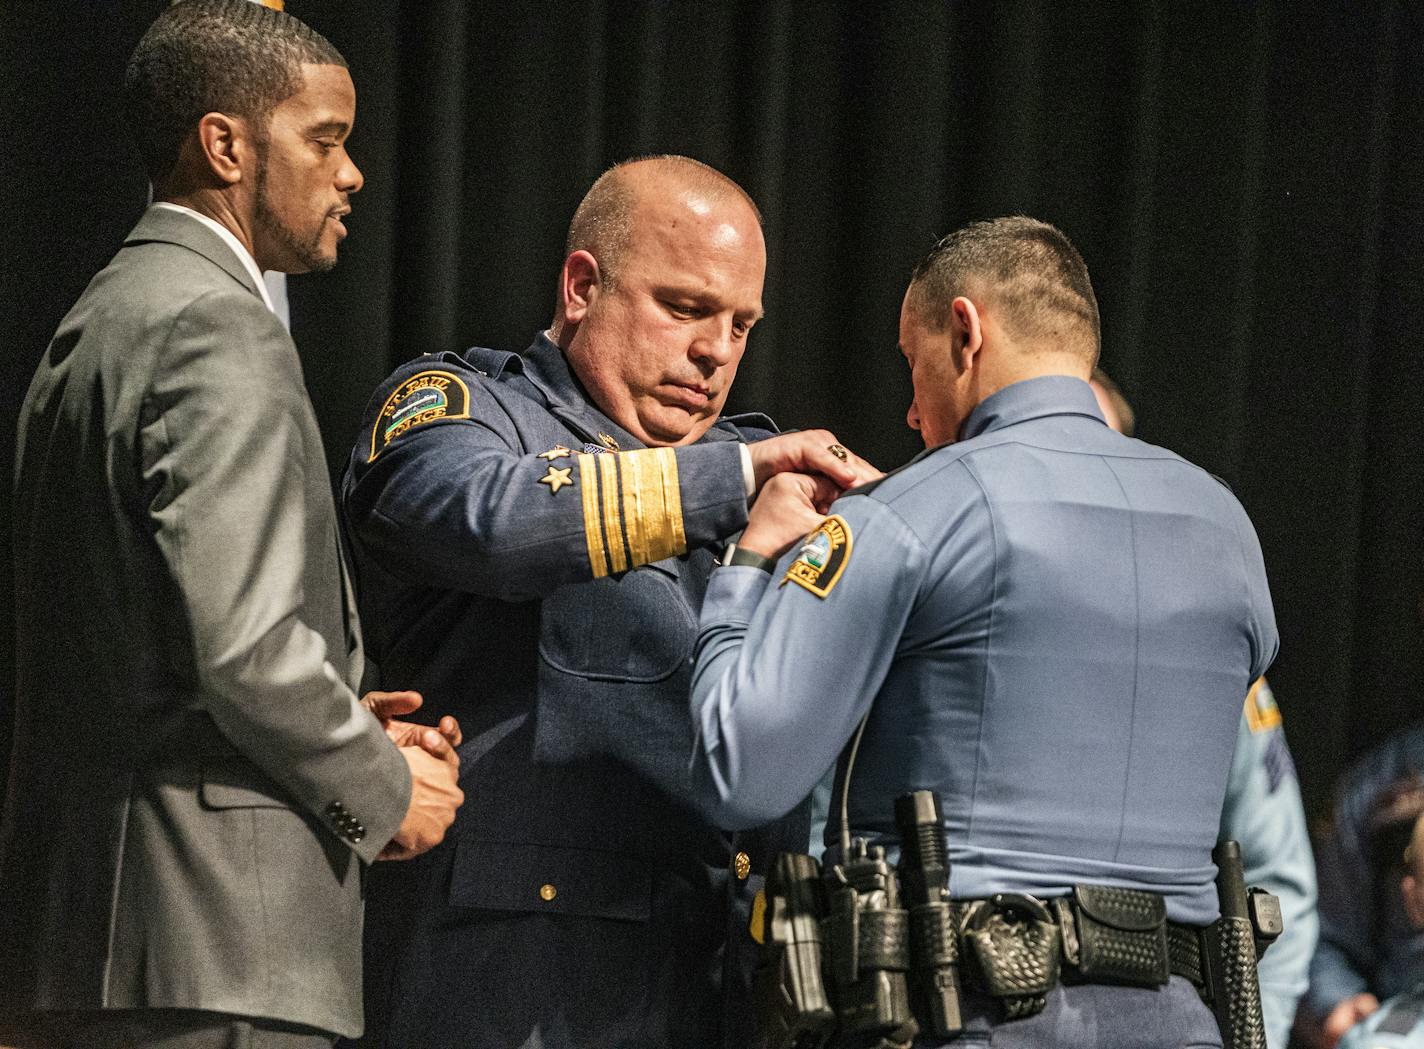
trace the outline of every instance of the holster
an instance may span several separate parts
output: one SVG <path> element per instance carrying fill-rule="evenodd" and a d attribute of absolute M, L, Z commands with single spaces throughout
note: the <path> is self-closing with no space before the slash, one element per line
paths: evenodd
<path fill-rule="evenodd" d="M 1054 900 L 1062 933 L 1067 977 L 1075 981 L 1157 988 L 1164 986 L 1170 977 L 1165 903 L 1160 895 L 1136 890 L 1103 886 L 1077 885 L 1070 896 Z"/>

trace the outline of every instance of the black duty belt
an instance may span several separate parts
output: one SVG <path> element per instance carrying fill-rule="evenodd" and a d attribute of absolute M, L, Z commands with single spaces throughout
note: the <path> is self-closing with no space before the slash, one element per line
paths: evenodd
<path fill-rule="evenodd" d="M 953 906 L 960 935 L 960 958 L 970 982 L 1003 1004 L 1007 1019 L 1032 1015 L 1043 1008 L 1046 994 L 1060 982 L 1105 984 L 1161 988 L 1172 975 L 1182 976 L 1201 993 L 1205 985 L 1201 928 L 1167 920 L 1164 898 L 1151 892 L 1102 886 L 1076 886 L 1069 896 L 1043 900 L 1024 894 L 1004 893 L 980 899 L 954 901 Z"/>

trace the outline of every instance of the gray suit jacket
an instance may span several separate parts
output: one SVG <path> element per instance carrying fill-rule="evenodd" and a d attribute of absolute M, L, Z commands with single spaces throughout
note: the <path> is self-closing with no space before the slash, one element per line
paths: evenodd
<path fill-rule="evenodd" d="M 157 1007 L 197 1008 L 304 1023 L 348 1036 L 360 1032 L 361 871 L 398 829 L 411 793 L 407 765 L 354 695 L 362 655 L 321 443 L 294 346 L 231 248 L 197 220 L 165 209 L 150 209 L 61 324 L 29 388 L 19 424 L 14 506 L 18 627 L 15 750 L 0 843 L 0 1013 L 13 1026 L 27 1010 Z"/>

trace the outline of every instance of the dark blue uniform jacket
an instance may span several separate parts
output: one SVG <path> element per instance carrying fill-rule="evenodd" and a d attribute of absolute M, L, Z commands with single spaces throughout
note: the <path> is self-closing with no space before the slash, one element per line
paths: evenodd
<path fill-rule="evenodd" d="M 766 852 L 805 846 L 805 817 L 781 825 L 786 837 L 735 842 L 688 808 L 692 738 L 687 701 L 696 622 L 716 543 L 745 525 L 747 509 L 740 441 L 767 436 L 769 420 L 722 420 L 693 446 L 647 449 L 588 402 L 557 346 L 542 335 L 524 356 L 485 349 L 425 356 L 398 368 L 373 397 L 344 481 L 342 502 L 356 563 L 362 621 L 381 687 L 417 689 L 425 698 L 421 721 L 453 713 L 463 726 L 461 784 L 467 798 L 446 844 L 420 861 L 374 869 L 368 914 L 371 1044 L 438 1046 L 699 1046 L 723 1044 L 722 970 L 729 923 L 741 928 L 744 908 Z"/>

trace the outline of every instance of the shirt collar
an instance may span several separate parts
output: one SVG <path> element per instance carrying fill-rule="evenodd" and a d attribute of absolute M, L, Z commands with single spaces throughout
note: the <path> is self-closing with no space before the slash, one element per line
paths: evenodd
<path fill-rule="evenodd" d="M 234 253 L 253 279 L 264 304 L 270 312 L 277 313 L 262 274 L 253 257 L 239 239 L 226 227 L 210 217 L 188 207 L 167 201 L 154 202 L 153 207 L 165 209 L 189 216 L 206 226 L 219 236 Z"/>
<path fill-rule="evenodd" d="M 1064 375 L 1048 375 L 1021 381 L 1007 386 L 988 397 L 975 407 L 961 428 L 960 441 L 968 440 L 987 432 L 1000 429 L 1033 419 L 1054 415 L 1083 415 L 1107 425 L 1089 384 L 1081 379 Z"/>

